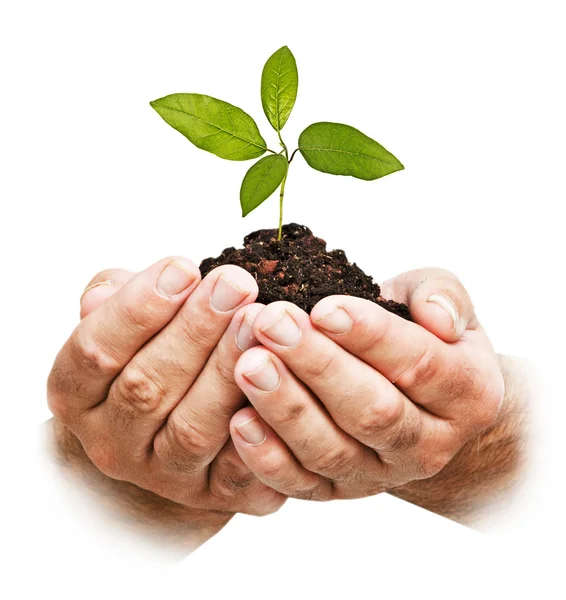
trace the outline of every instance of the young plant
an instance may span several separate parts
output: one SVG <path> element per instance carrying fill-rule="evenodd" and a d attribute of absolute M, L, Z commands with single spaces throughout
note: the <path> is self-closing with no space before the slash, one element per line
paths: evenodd
<path fill-rule="evenodd" d="M 278 154 L 268 147 L 252 117 L 236 106 L 209 96 L 190 93 L 171 94 L 150 103 L 163 119 L 198 147 L 225 159 L 240 161 L 258 158 L 266 152 L 271 153 L 256 162 L 245 175 L 240 190 L 240 200 L 243 218 L 280 188 L 280 202 L 278 240 L 282 235 L 284 193 L 289 167 L 298 150 L 309 166 L 324 173 L 350 176 L 365 180 L 374 180 L 404 168 L 398 159 L 377 142 L 351 126 L 328 122 L 317 122 L 307 127 L 299 136 L 298 147 L 290 154 L 281 134 L 295 103 L 298 89 L 298 72 L 295 59 L 288 47 L 284 46 L 275 52 L 267 61 L 263 69 L 261 81 L 261 100 L 266 117 L 277 133 L 281 150 Z"/>

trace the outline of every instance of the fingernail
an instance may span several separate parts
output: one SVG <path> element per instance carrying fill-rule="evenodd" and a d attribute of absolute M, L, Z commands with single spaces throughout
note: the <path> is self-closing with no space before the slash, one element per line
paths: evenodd
<path fill-rule="evenodd" d="M 353 325 L 353 321 L 349 314 L 341 307 L 337 307 L 332 311 L 316 321 L 317 326 L 333 334 L 344 334 L 350 331 Z"/>
<path fill-rule="evenodd" d="M 300 342 L 301 336 L 301 332 L 297 324 L 287 311 L 283 310 L 281 314 L 275 317 L 275 320 L 269 325 L 261 329 L 262 332 L 274 342 L 282 346 L 289 347 L 295 346 Z"/>
<path fill-rule="evenodd" d="M 253 368 L 249 371 L 242 374 L 256 387 L 260 390 L 266 392 L 272 392 L 279 386 L 280 380 L 280 375 L 273 361 L 267 356 L 260 356 L 261 361 L 255 369 Z"/>
<path fill-rule="evenodd" d="M 267 437 L 263 426 L 259 420 L 255 417 L 252 418 L 236 426 L 236 428 L 244 440 L 250 445 L 257 446 L 263 443 Z"/>
<path fill-rule="evenodd" d="M 250 348 L 259 344 L 259 343 L 253 331 L 253 321 L 251 321 L 250 317 L 246 314 L 242 320 L 238 331 L 236 337 L 236 343 L 240 350 L 244 351 Z"/>
<path fill-rule="evenodd" d="M 443 295 L 437 294 L 432 294 L 427 298 L 427 302 L 432 302 L 444 309 L 449 316 L 452 322 L 452 326 L 453 332 L 457 330 L 459 319 L 457 307 L 451 299 Z"/>
<path fill-rule="evenodd" d="M 248 290 L 243 290 L 227 280 L 224 276 L 220 275 L 216 281 L 210 299 L 211 305 L 217 312 L 228 312 L 236 308 L 250 293 Z"/>
<path fill-rule="evenodd" d="M 92 284 L 86 287 L 82 293 L 81 296 L 80 300 L 91 290 L 97 287 L 102 286 L 107 286 L 114 285 L 114 280 L 110 279 L 102 281 L 100 281 Z"/>
<path fill-rule="evenodd" d="M 177 262 L 171 262 L 164 267 L 160 274 L 156 284 L 156 289 L 162 296 L 171 297 L 179 294 L 188 288 L 195 280 L 195 274 L 186 270 Z"/>

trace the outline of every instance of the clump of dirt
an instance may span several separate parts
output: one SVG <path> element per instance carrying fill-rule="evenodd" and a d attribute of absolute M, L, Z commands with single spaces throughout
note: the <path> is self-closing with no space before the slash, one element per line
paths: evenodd
<path fill-rule="evenodd" d="M 292 302 L 309 313 L 317 302 L 326 296 L 335 295 L 350 295 L 360 297 L 375 302 L 387 310 L 410 321 L 408 306 L 381 297 L 379 285 L 373 281 L 372 277 L 366 274 L 354 263 L 349 262 L 343 250 L 327 250 L 325 241 L 313 235 L 310 229 L 305 226 L 292 223 L 284 226 L 282 240 L 277 241 L 277 229 L 267 229 L 255 231 L 244 238 L 244 247 L 239 249 L 233 247 L 227 248 L 216 258 L 208 258 L 202 261 L 200 268 L 203 277 L 217 266 L 228 264 L 240 266 L 249 272 L 257 279 L 259 294 L 257 301 L 266 304 L 281 300 Z"/>

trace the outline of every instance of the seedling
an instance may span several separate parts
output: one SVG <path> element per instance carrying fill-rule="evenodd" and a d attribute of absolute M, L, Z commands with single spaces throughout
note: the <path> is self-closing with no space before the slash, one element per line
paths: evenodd
<path fill-rule="evenodd" d="M 329 122 L 318 122 L 309 126 L 300 134 L 297 148 L 290 154 L 281 134 L 295 103 L 298 89 L 298 72 L 295 59 L 288 47 L 284 46 L 275 52 L 267 61 L 263 69 L 261 81 L 261 100 L 266 117 L 277 134 L 282 150 L 278 153 L 268 147 L 252 117 L 238 107 L 210 96 L 190 93 L 171 94 L 150 103 L 163 119 L 198 147 L 225 159 L 239 161 L 254 159 L 269 153 L 254 164 L 245 175 L 240 190 L 240 200 L 243 218 L 259 206 L 279 188 L 280 201 L 278 239 L 282 237 L 284 191 L 290 165 L 297 151 L 303 156 L 309 166 L 324 173 L 349 176 L 365 180 L 374 180 L 404 168 L 400 161 L 376 141 L 351 126 Z"/>

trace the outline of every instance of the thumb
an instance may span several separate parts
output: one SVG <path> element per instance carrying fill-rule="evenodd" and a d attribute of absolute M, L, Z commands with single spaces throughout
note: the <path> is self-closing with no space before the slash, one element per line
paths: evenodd
<path fill-rule="evenodd" d="M 80 299 L 80 316 L 81 320 L 96 309 L 115 293 L 128 281 L 133 277 L 135 273 L 121 269 L 107 269 L 99 273 L 94 277 L 90 281 L 83 292 Z"/>
<path fill-rule="evenodd" d="M 427 268 L 407 272 L 388 281 L 382 286 L 382 295 L 407 304 L 413 320 L 445 342 L 453 342 L 458 341 L 467 329 L 476 329 L 479 325 L 472 302 L 469 295 L 461 282 L 454 274 L 446 270 L 435 268 Z"/>

